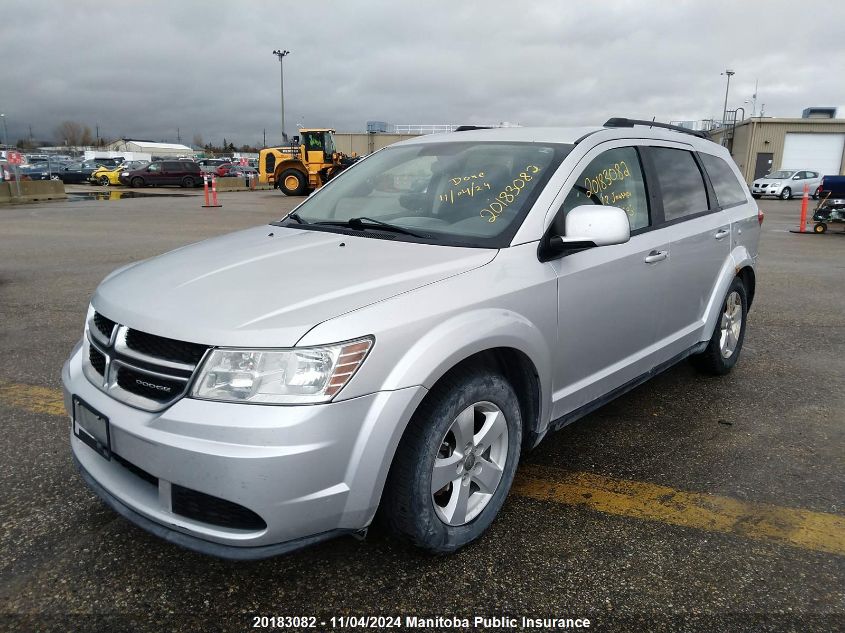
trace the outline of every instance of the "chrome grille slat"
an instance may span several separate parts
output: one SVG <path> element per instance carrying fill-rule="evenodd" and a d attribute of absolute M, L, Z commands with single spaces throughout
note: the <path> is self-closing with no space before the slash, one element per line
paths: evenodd
<path fill-rule="evenodd" d="M 195 364 L 182 362 L 149 354 L 129 346 L 126 339 L 130 329 L 94 312 L 85 326 L 83 372 L 94 385 L 116 399 L 134 407 L 150 411 L 160 411 L 173 404 L 187 393 L 195 371 L 204 358 L 203 347 L 207 354 L 208 346 L 174 340 L 137 331 L 138 336 L 154 346 L 147 348 L 155 351 L 156 345 L 160 341 L 159 348 L 166 352 L 174 347 L 187 349 L 199 361 Z M 91 363 L 92 348 L 106 359 L 103 373 Z M 107 328 L 104 324 L 113 323 L 109 340 L 105 340 L 103 330 Z M 99 359 L 95 353 L 93 358 Z"/>

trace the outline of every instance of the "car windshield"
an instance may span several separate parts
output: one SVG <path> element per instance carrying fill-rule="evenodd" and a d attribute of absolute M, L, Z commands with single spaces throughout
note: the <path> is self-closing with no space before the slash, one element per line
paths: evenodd
<path fill-rule="evenodd" d="M 382 150 L 346 171 L 297 208 L 297 216 L 303 223 L 286 220 L 285 225 L 323 230 L 344 229 L 317 223 L 342 224 L 356 218 L 385 223 L 410 231 L 415 235 L 398 234 L 396 238 L 476 246 L 501 247 L 508 245 L 531 205 L 552 173 L 573 146 L 566 145 L 496 142 L 438 142 L 393 147 Z M 353 222 L 358 229 L 362 224 Z"/>
<path fill-rule="evenodd" d="M 781 170 L 779 171 L 775 171 L 764 177 L 770 179 L 784 179 L 789 178 L 796 172 L 792 171 Z"/>

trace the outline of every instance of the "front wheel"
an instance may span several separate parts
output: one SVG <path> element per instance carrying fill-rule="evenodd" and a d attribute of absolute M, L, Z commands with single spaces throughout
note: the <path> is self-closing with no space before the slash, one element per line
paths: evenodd
<path fill-rule="evenodd" d="M 741 278 L 735 277 L 728 290 L 712 336 L 704 351 L 690 357 L 691 362 L 700 372 L 712 375 L 723 375 L 729 373 L 737 361 L 743 344 L 746 326 L 747 305 L 747 293 Z"/>
<path fill-rule="evenodd" d="M 818 200 L 820 197 L 821 191 L 821 187 L 818 187 L 813 194 L 812 197 L 814 200 Z"/>
<path fill-rule="evenodd" d="M 99 184 L 102 186 L 106 187 L 110 185 L 109 177 L 105 176 L 101 176 L 99 179 Z"/>
<path fill-rule="evenodd" d="M 294 169 L 288 169 L 281 173 L 278 181 L 280 189 L 288 196 L 300 196 L 306 193 L 308 183 L 304 174 L 298 170 Z"/>
<path fill-rule="evenodd" d="M 779 197 L 783 200 L 787 200 L 791 198 L 791 190 L 789 187 L 785 187 L 782 191 Z"/>
<path fill-rule="evenodd" d="M 135 188 L 139 188 L 144 186 L 144 180 L 139 177 L 135 177 L 137 178 L 132 178 L 130 182 L 131 187 Z"/>
<path fill-rule="evenodd" d="M 752 193 L 752 197 L 755 199 L 760 199 L 761 197 L 761 195 L 760 194 L 756 194 Z"/>
<path fill-rule="evenodd" d="M 818 234 L 822 234 L 826 232 L 828 228 L 827 224 L 823 222 L 820 222 L 815 224 L 813 228 L 814 232 Z"/>
<path fill-rule="evenodd" d="M 453 552 L 479 538 L 491 524 L 501 508 L 512 484 L 519 458 L 522 440 L 522 422 L 516 394 L 510 384 L 500 375 L 490 370 L 455 370 L 444 378 L 422 403 L 408 426 L 397 450 L 388 478 L 380 510 L 381 518 L 393 532 L 423 549 L 437 553 Z"/>

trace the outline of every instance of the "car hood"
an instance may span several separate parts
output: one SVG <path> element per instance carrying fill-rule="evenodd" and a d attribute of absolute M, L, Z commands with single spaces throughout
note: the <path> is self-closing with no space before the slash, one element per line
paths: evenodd
<path fill-rule="evenodd" d="M 487 264 L 495 257 L 497 250 L 432 245 L 362 237 L 317 231 L 266 226 L 258 227 L 197 243 L 116 271 L 102 282 L 91 301 L 95 309 L 110 319 L 136 329 L 170 338 L 212 345 L 266 347 L 292 346 L 310 329 L 323 321 Z"/>

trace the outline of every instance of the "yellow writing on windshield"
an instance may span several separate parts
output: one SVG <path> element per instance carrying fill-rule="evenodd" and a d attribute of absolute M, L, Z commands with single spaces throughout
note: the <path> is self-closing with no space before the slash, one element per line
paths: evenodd
<path fill-rule="evenodd" d="M 509 205 L 513 203 L 526 186 L 541 169 L 534 165 L 527 165 L 525 169 L 519 173 L 518 177 L 513 179 L 512 183 L 505 186 L 502 190 L 491 203 L 481 210 L 479 215 L 488 222 L 495 222 L 498 217 Z"/>

